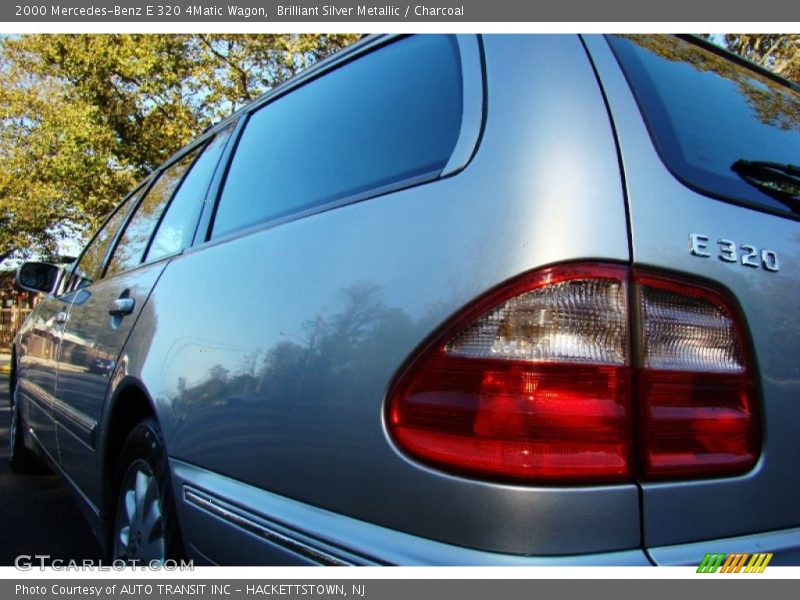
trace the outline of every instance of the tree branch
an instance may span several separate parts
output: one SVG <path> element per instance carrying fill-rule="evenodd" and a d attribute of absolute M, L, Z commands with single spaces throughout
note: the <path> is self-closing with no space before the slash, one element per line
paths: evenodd
<path fill-rule="evenodd" d="M 205 36 L 201 34 L 199 37 L 202 43 L 217 57 L 232 68 L 239 76 L 241 90 L 244 96 L 248 101 L 252 100 L 248 87 L 249 75 L 242 68 L 216 49 Z"/>

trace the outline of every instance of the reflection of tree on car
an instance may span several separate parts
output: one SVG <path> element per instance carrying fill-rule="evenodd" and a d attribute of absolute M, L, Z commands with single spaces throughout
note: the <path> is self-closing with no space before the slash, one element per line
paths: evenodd
<path fill-rule="evenodd" d="M 626 35 L 625 38 L 669 61 L 689 65 L 702 72 L 712 72 L 728 80 L 738 86 L 748 103 L 764 124 L 787 130 L 796 130 L 800 128 L 800 111 L 796 94 L 792 94 L 784 85 L 779 85 L 767 75 L 737 68 L 734 63 L 716 54 L 687 46 L 672 38 L 664 36 Z M 800 47 L 796 47 L 796 52 L 800 57 Z"/>

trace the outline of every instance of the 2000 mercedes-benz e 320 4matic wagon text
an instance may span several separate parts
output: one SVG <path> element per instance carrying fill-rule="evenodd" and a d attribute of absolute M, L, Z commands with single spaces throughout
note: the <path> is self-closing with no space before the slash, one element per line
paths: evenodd
<path fill-rule="evenodd" d="M 158 560 L 186 554 L 199 562 L 235 564 L 698 564 L 705 552 L 774 552 L 773 564 L 800 563 L 800 311 L 800 169 L 800 96 L 796 86 L 696 39 L 670 36 L 421 36 L 367 38 L 261 98 L 197 138 L 124 198 L 69 269 L 27 262 L 17 274 L 22 287 L 47 293 L 18 335 L 13 346 L 12 463 L 21 472 L 47 461 L 72 485 L 104 549 L 118 559 Z"/>

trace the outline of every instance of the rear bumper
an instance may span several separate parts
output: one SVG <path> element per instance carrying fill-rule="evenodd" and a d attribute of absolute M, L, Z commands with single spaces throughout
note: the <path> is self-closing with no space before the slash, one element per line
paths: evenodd
<path fill-rule="evenodd" d="M 706 553 L 774 552 L 770 565 L 800 565 L 800 528 L 697 543 L 655 548 L 646 552 L 640 548 L 621 551 L 580 555 L 542 556 L 502 554 L 450 545 L 375 525 L 292 500 L 231 479 L 177 460 L 172 460 L 171 464 L 178 511 L 188 553 L 199 563 L 236 565 L 454 565 L 509 566 L 606 565 L 642 566 L 659 565 L 698 565 Z"/>
<path fill-rule="evenodd" d="M 655 564 L 675 566 L 681 565 L 692 566 L 697 566 L 707 553 L 719 553 L 723 554 L 742 553 L 752 554 L 757 553 L 773 553 L 773 557 L 769 564 L 773 566 L 800 566 L 800 528 L 793 528 L 756 534 L 677 545 L 651 548 L 648 552 Z"/>

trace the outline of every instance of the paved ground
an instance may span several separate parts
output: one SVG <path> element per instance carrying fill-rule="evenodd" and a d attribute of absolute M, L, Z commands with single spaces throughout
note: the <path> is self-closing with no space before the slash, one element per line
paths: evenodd
<path fill-rule="evenodd" d="M 7 375 L 0 369 L 0 566 L 13 565 L 15 557 L 22 554 L 32 555 L 39 554 L 65 560 L 100 559 L 100 550 L 89 528 L 76 506 L 71 494 L 55 475 L 31 476 L 20 476 L 12 473 L 8 465 L 8 434 L 9 412 Z"/>

